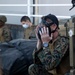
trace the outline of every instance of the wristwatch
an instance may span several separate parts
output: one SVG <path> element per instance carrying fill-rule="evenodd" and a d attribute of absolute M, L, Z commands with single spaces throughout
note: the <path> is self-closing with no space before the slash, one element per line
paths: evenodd
<path fill-rule="evenodd" d="M 46 41 L 44 44 L 43 42 L 43 47 L 45 47 L 45 48 L 49 46 L 49 45 Z"/>

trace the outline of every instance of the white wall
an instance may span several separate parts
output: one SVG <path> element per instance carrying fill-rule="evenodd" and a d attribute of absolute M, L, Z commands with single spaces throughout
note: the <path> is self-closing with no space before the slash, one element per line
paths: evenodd
<path fill-rule="evenodd" d="M 51 4 L 70 4 L 71 2 L 71 0 L 39 0 L 39 3 L 46 4 L 44 3 Z"/>
<path fill-rule="evenodd" d="M 24 14 L 22 16 L 20 15 L 15 16 L 13 15 L 12 16 L 8 15 L 10 16 L 6 15 L 7 19 L 7 23 L 17 24 L 21 24 L 20 21 L 21 17 L 25 15 L 26 13 L 27 15 L 27 7 L 25 6 L 0 6 L 0 13 L 8 14 Z M 0 0 L 0 4 L 22 4 L 20 5 L 24 4 L 28 4 L 27 3 L 28 0 Z M 31 8 L 31 14 L 33 11 L 31 6 Z M 32 0 L 31 0 L 31 4 L 32 2 Z M 1 15 L 2 14 L 0 14 L 0 15 Z M 31 19 L 32 19 L 32 18 L 31 17 Z"/>
<path fill-rule="evenodd" d="M 54 6 L 56 7 L 52 6 L 54 7 L 50 6 L 49 7 L 43 6 L 45 7 L 39 7 L 39 13 L 37 14 L 44 15 L 51 13 L 54 14 L 58 16 L 71 16 L 75 14 L 75 7 L 73 10 L 69 11 L 69 9 L 72 7 L 70 6 L 69 6 L 65 7 L 67 6 L 60 7 L 56 6 L 58 7 Z M 25 6 L 0 6 L 0 13 L 4 13 L 8 14 L 6 13 L 15 14 L 24 14 L 22 15 L 27 14 L 27 7 Z M 71 4 L 71 0 L 39 0 L 39 4 L 47 4 L 45 3 L 50 4 Z M 27 2 L 28 0 L 0 0 L 0 4 L 27 4 Z M 8 20 L 7 23 L 18 24 L 20 24 L 20 20 L 22 16 L 6 16 Z M 33 13 L 32 6 L 31 8 L 31 15 Z M 33 3 L 33 0 L 29 0 L 32 2 L 30 3 Z M 32 18 L 31 19 L 32 21 Z"/>
<path fill-rule="evenodd" d="M 43 14 L 44 15 L 50 13 L 60 16 L 70 16 L 75 14 L 75 8 L 70 11 L 68 10 L 72 7 L 70 6 L 52 6 L 54 7 L 50 6 L 48 7 L 44 6 L 46 7 L 39 7 L 39 14 Z M 51 4 L 71 4 L 71 0 L 49 0 L 43 1 L 45 0 L 39 0 L 40 5 L 41 4 L 46 4 L 44 3 Z"/>
<path fill-rule="evenodd" d="M 0 4 L 23 4 L 27 3 L 27 0 L 0 0 Z"/>
<path fill-rule="evenodd" d="M 23 6 L 24 7 L 20 7 L 14 6 L 16 7 L 10 6 L 11 7 L 7 6 L 2 7 L 4 6 L 0 6 L 0 13 L 4 13 L 8 14 L 6 13 L 11 14 L 27 14 L 26 10 L 27 12 L 27 8 Z M 6 14 L 7 19 L 7 23 L 18 24 L 20 24 L 20 20 L 21 16 L 7 16 Z"/>

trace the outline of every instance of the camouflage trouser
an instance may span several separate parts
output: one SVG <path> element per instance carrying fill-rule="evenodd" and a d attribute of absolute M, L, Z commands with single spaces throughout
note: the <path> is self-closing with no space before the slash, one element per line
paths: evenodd
<path fill-rule="evenodd" d="M 29 74 L 30 75 L 54 75 L 49 73 L 47 73 L 49 72 L 42 67 L 42 66 L 34 64 L 30 65 L 28 70 Z"/>

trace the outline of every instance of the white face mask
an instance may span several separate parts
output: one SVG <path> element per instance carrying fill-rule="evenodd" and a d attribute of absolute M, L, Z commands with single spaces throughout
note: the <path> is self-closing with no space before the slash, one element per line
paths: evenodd
<path fill-rule="evenodd" d="M 25 28 L 28 28 L 30 26 L 26 24 L 21 25 Z"/>

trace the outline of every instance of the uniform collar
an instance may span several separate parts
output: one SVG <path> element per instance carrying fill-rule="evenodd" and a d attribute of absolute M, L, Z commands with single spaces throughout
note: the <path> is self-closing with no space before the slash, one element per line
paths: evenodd
<path fill-rule="evenodd" d="M 58 37 L 51 42 L 50 43 L 50 44 L 54 44 L 60 37 L 60 35 L 59 33 Z"/>

